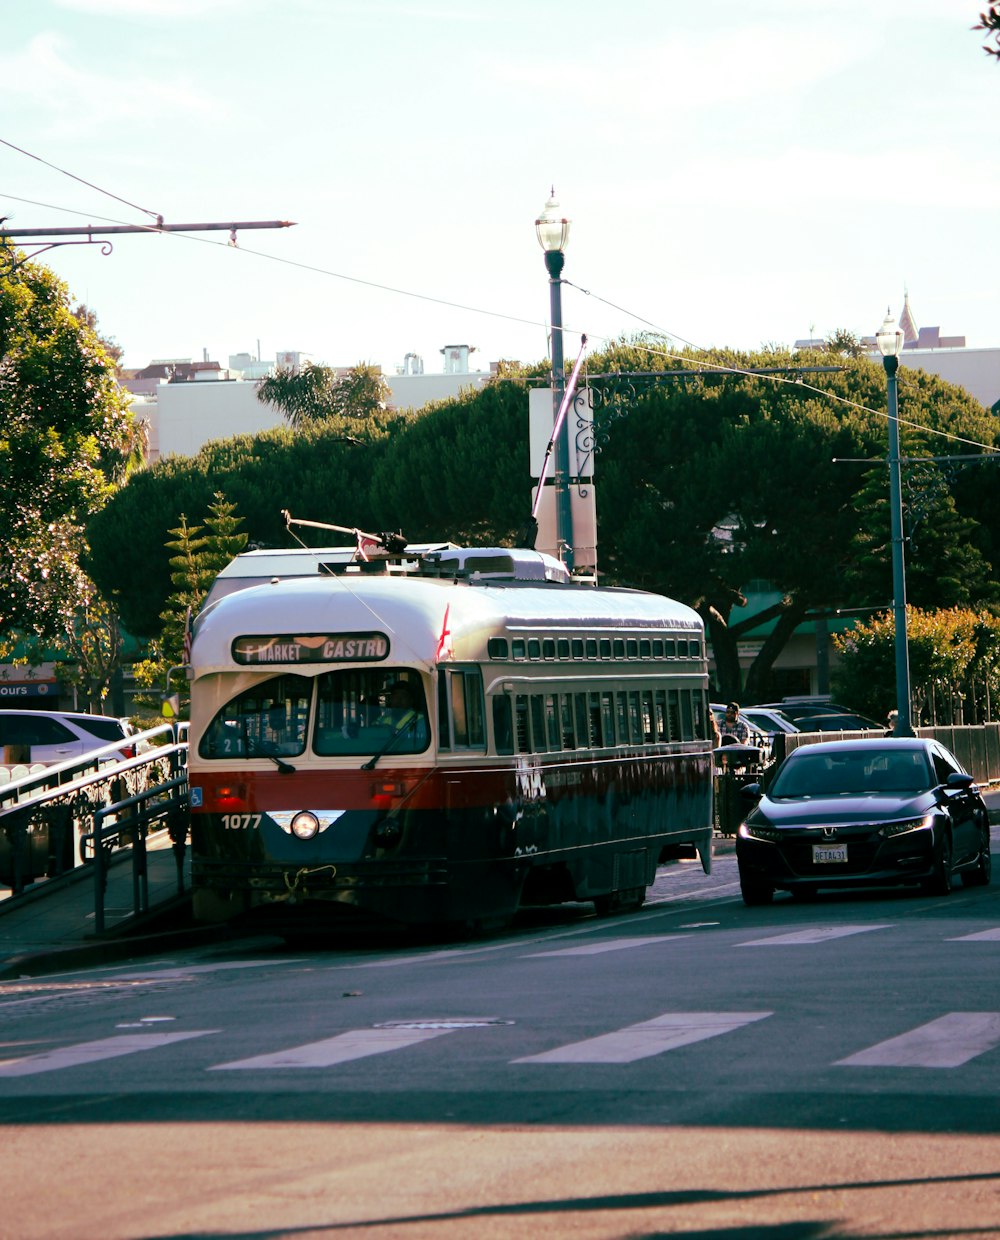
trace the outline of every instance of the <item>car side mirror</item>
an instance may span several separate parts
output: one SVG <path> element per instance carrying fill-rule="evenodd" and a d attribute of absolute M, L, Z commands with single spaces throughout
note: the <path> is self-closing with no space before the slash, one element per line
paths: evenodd
<path fill-rule="evenodd" d="M 756 801 L 761 797 L 763 790 L 761 783 L 750 783 L 741 787 L 739 791 L 742 798 L 748 801 Z"/>
<path fill-rule="evenodd" d="M 974 777 L 968 774 L 959 772 L 952 772 L 948 776 L 944 786 L 946 789 L 954 791 L 966 790 L 972 786 L 975 782 Z"/>

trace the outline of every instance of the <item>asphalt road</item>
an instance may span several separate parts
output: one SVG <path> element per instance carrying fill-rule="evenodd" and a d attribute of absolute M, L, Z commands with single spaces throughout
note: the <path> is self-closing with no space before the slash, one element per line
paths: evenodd
<path fill-rule="evenodd" d="M 749 910 L 739 900 L 735 859 L 726 854 L 707 878 L 696 864 L 663 869 L 644 911 L 599 921 L 585 905 L 524 915 L 511 933 L 467 944 L 339 944 L 302 952 L 268 938 L 112 968 L 0 984 L 0 1108 L 6 1176 L 0 1236 L 33 1237 L 240 1236 L 700 1236 L 780 1238 L 1000 1236 L 1000 888 L 958 888 L 946 899 L 896 891 L 832 897 Z"/>

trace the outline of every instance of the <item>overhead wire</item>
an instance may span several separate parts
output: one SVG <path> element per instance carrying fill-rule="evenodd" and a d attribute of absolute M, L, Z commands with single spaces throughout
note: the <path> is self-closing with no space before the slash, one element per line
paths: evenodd
<path fill-rule="evenodd" d="M 548 328 L 548 324 L 538 320 L 472 305 L 375 281 L 259 250 L 189 233 L 171 232 L 166 234 L 155 224 L 147 226 L 149 232 L 241 252 L 263 260 L 385 292 L 455 309 L 534 327 Z M 826 400 L 887 420 L 887 410 L 873 408 L 810 383 L 799 377 L 762 373 L 730 364 L 698 359 L 699 367 L 727 374 L 790 385 L 812 392 Z M 638 314 L 565 279 L 561 282 L 645 325 L 666 339 L 675 339 L 700 353 L 708 350 L 662 328 Z M 897 424 L 951 441 L 993 452 L 996 446 L 947 431 L 931 427 L 897 415 Z M 685 363 L 693 361 L 690 355 L 675 352 L 647 341 L 643 346 L 651 355 Z M 73 214 L 88 215 L 76 209 L 59 207 L 22 198 L 0 191 L 0 197 Z M 615 344 L 615 339 L 587 329 L 583 334 L 606 345 Z M 91 215 L 95 219 L 110 224 L 125 223 L 110 217 Z M 564 326 L 563 335 L 575 334 L 575 330 Z M 14 145 L 0 138 L 0 144 Z M 126 205 L 135 206 L 119 198 Z"/>
<path fill-rule="evenodd" d="M 5 146 L 54 170 L 67 177 L 123 204 L 148 215 L 155 219 L 163 219 L 160 214 L 138 205 L 50 162 L 35 154 L 24 149 L 5 139 L 0 138 L 0 144 Z"/>

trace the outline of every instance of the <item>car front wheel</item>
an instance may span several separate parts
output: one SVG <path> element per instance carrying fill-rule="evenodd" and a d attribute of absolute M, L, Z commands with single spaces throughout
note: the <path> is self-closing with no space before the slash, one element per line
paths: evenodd
<path fill-rule="evenodd" d="M 924 890 L 929 894 L 947 896 L 952 890 L 953 883 L 952 860 L 952 847 L 951 838 L 947 833 L 943 833 L 940 845 L 937 851 L 932 876 L 923 884 Z"/>
<path fill-rule="evenodd" d="M 970 870 L 962 872 L 963 886 L 985 886 L 991 883 L 991 859 L 989 830 L 987 826 L 981 838 L 979 856 L 975 866 Z"/>
<path fill-rule="evenodd" d="M 764 880 L 740 873 L 740 885 L 742 897 L 745 905 L 749 907 L 767 905 L 773 901 L 774 888 Z"/>

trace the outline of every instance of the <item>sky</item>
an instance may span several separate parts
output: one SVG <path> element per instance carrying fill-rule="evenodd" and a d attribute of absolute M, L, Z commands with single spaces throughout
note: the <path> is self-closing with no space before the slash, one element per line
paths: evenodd
<path fill-rule="evenodd" d="M 591 346 L 650 329 L 682 344 L 752 349 L 845 329 L 871 335 L 889 307 L 898 318 L 907 289 L 915 321 L 979 347 L 1000 347 L 1000 254 L 995 243 L 1000 169 L 994 122 L 1000 108 L 1000 66 L 974 29 L 982 0 L 354 0 L 35 0 L 4 5 L 0 73 L 0 209 L 11 228 L 254 220 L 294 220 L 292 229 L 241 232 L 234 248 L 225 233 L 120 236 L 107 256 L 96 245 L 59 247 L 40 255 L 97 314 L 101 332 L 119 342 L 128 368 L 159 358 L 215 359 L 298 350 L 330 366 L 372 362 L 391 375 L 409 352 L 422 356 L 427 373 L 442 370 L 445 345 L 469 344 L 473 370 L 502 358 L 534 363 L 547 355 L 548 279 L 533 226 L 552 188 L 572 226 L 564 270 L 563 309 L 568 359 L 586 332 Z"/>

